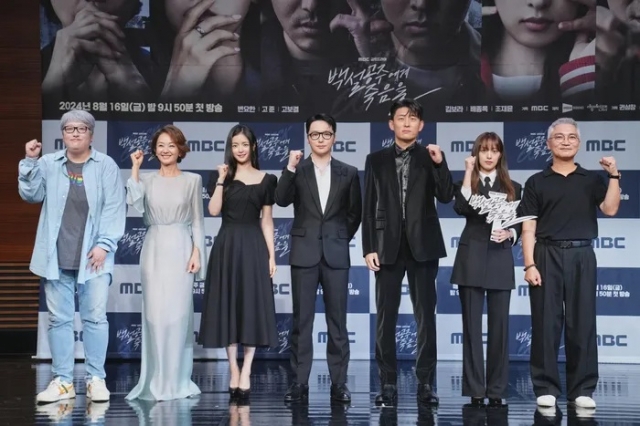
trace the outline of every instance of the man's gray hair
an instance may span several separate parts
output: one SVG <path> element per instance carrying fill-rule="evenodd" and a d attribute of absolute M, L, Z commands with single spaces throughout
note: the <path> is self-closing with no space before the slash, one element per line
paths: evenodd
<path fill-rule="evenodd" d="M 574 119 L 566 117 L 563 117 L 556 120 L 549 126 L 547 134 L 547 138 L 550 139 L 553 131 L 554 130 L 556 126 L 564 124 L 573 125 L 576 129 L 578 137 L 579 139 L 580 137 L 580 131 L 577 123 Z"/>
<path fill-rule="evenodd" d="M 88 127 L 90 132 L 93 133 L 95 126 L 95 119 L 92 114 L 86 111 L 82 110 L 70 110 L 63 115 L 60 122 L 60 128 L 62 132 L 64 128 L 69 122 L 80 122 L 84 124 Z"/>

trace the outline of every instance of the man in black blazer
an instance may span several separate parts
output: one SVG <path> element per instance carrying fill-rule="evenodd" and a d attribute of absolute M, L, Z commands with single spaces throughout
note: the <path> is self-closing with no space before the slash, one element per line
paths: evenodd
<path fill-rule="evenodd" d="M 376 359 L 379 369 L 382 391 L 376 398 L 376 404 L 392 405 L 397 402 L 396 326 L 401 296 L 402 278 L 408 273 L 409 291 L 417 324 L 417 347 L 416 372 L 419 383 L 417 394 L 418 401 L 427 404 L 438 404 L 438 398 L 433 388 L 436 366 L 436 292 L 435 283 L 440 259 L 447 256 L 434 199 L 447 204 L 453 199 L 454 189 L 450 172 L 443 154 L 437 145 L 419 146 L 417 138 L 424 125 L 422 105 L 413 100 L 405 99 L 392 104 L 388 123 L 395 136 L 395 143 L 389 147 L 368 155 L 365 166 L 365 191 L 363 211 L 363 249 L 367 266 L 376 274 L 376 298 L 377 316 L 376 339 Z"/>
<path fill-rule="evenodd" d="M 302 401 L 308 399 L 308 382 L 313 356 L 313 340 L 312 335 L 318 282 L 322 287 L 328 332 L 327 359 L 332 382 L 331 400 L 350 403 L 351 395 L 346 385 L 348 364 L 350 357 L 349 337 L 346 325 L 349 269 L 350 265 L 349 244 L 361 223 L 362 201 L 357 168 L 332 158 L 331 153 L 336 134 L 336 122 L 330 115 L 318 114 L 306 120 L 306 128 L 311 155 L 303 161 L 301 151 L 291 151 L 288 165 L 283 171 L 276 190 L 275 199 L 278 205 L 284 207 L 294 204 L 294 219 L 291 231 L 291 249 L 289 257 L 291 268 L 293 312 L 293 325 L 291 341 L 291 364 L 295 380 L 285 395 L 285 402 Z"/>

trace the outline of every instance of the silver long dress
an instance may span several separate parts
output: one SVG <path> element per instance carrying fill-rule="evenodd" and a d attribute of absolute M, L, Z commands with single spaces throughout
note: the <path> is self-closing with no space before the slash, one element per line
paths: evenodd
<path fill-rule="evenodd" d="M 156 172 L 139 175 L 139 183 L 130 178 L 127 182 L 127 203 L 142 213 L 147 230 L 140 258 L 142 297 L 142 327 L 141 372 L 138 383 L 125 399 L 162 400 L 171 400 L 200 394 L 200 389 L 192 380 L 194 334 L 193 323 L 193 279 L 203 280 L 207 269 L 206 262 L 202 192 L 202 178 L 198 174 L 183 172 L 175 177 L 163 177 Z M 187 269 L 194 245 L 199 249 L 201 267 L 197 274 L 188 273 Z"/>

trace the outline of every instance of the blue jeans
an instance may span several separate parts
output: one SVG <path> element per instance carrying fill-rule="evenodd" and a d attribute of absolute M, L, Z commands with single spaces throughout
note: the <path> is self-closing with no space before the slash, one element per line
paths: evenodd
<path fill-rule="evenodd" d="M 80 316 L 83 328 L 82 334 L 84 343 L 85 358 L 87 378 L 94 377 L 104 379 L 106 375 L 104 368 L 109 336 L 109 326 L 106 313 L 109 288 L 113 277 L 109 273 L 103 274 L 78 286 L 76 278 L 78 271 L 72 270 L 60 270 L 60 280 L 46 280 L 45 285 L 45 293 L 49 316 L 48 340 L 52 357 L 52 370 L 54 377 L 58 377 L 65 382 L 73 382 L 74 354 L 75 339 L 74 332 L 75 302 L 74 297 L 77 289 Z"/>

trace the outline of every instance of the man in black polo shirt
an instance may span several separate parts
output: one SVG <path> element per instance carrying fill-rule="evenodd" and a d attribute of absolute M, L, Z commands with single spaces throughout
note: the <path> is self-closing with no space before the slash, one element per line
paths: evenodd
<path fill-rule="evenodd" d="M 613 157 L 603 157 L 599 163 L 609 175 L 609 184 L 598 174 L 583 168 L 573 160 L 580 146 L 580 134 L 575 120 L 561 117 L 549 127 L 547 144 L 553 156 L 552 165 L 527 179 L 522 200 L 519 206 L 519 216 L 535 215 L 538 219 L 523 222 L 522 241 L 525 264 L 525 279 L 530 285 L 532 339 L 530 359 L 532 382 L 539 407 L 556 407 L 556 399 L 561 393 L 557 359 L 562 329 L 565 325 L 565 341 L 567 388 L 567 400 L 579 408 L 595 408 L 595 402 L 591 397 L 598 380 L 598 365 L 596 327 L 596 287 L 597 265 L 592 240 L 598 236 L 597 211 L 598 207 L 606 216 L 615 216 L 620 203 L 620 176 Z"/>

